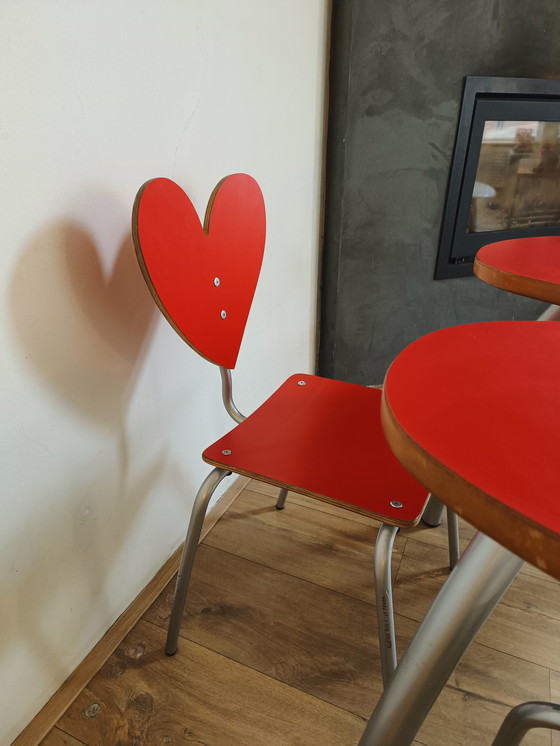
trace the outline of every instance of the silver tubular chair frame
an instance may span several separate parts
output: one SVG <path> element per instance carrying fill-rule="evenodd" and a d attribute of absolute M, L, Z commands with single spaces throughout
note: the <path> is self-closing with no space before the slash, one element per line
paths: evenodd
<path fill-rule="evenodd" d="M 392 551 L 398 528 L 388 524 L 382 524 L 379 529 L 375 545 L 374 562 L 375 589 L 379 647 L 383 686 L 387 686 L 398 663 L 395 630 L 391 570 Z M 449 556 L 450 569 L 453 570 L 460 558 L 459 531 L 458 516 L 451 510 L 447 509 Z M 442 513 L 444 506 L 432 495 L 429 500 L 427 510 L 434 505 L 441 505 Z"/>
<path fill-rule="evenodd" d="M 224 477 L 232 473 L 215 467 L 206 478 L 199 489 L 195 500 L 186 538 L 184 545 L 177 578 L 173 603 L 168 629 L 165 651 L 168 655 L 174 655 L 177 650 L 182 617 L 198 544 L 208 504 L 215 490 Z"/>
<path fill-rule="evenodd" d="M 458 516 L 451 510 L 447 508 L 447 522 L 450 565 L 452 570 L 459 560 L 460 554 L 459 531 Z M 422 522 L 429 527 L 436 527 L 441 524 L 445 507 L 434 495 L 431 495 L 422 517 Z"/>
<path fill-rule="evenodd" d="M 424 524 L 430 527 L 436 527 L 441 524 L 445 507 L 443 503 L 436 498 L 435 496 L 431 495 L 421 519 Z"/>
<path fill-rule="evenodd" d="M 374 566 L 376 605 L 381 668 L 383 685 L 387 685 L 397 665 L 397 657 L 394 618 L 391 569 L 392 565 L 391 559 L 394 541 L 398 531 L 397 527 L 382 523 L 378 531 L 374 553 Z"/>
<path fill-rule="evenodd" d="M 232 473 L 222 469 L 214 468 L 203 482 L 196 496 L 179 566 L 167 635 L 165 651 L 168 655 L 174 655 L 177 651 L 183 613 L 203 523 L 210 500 L 216 489 L 222 480 Z M 235 422 L 239 424 L 247 418 L 236 407 L 233 400 L 231 371 L 219 365 L 222 382 L 222 399 L 227 412 Z M 276 505 L 278 510 L 283 509 L 288 491 L 281 488 Z"/>
<path fill-rule="evenodd" d="M 540 701 L 523 703 L 513 708 L 505 718 L 491 746 L 518 746 L 529 731 L 535 728 L 543 728 L 560 731 L 560 705 Z"/>

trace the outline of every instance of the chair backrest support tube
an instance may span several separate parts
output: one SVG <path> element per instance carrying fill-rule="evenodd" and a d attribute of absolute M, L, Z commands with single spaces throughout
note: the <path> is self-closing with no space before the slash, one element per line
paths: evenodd
<path fill-rule="evenodd" d="M 232 382 L 231 371 L 225 367 L 219 366 L 222 382 L 222 397 L 225 408 L 227 412 L 235 422 L 239 423 L 243 422 L 246 418 L 243 414 L 239 412 L 233 401 L 232 394 Z"/>

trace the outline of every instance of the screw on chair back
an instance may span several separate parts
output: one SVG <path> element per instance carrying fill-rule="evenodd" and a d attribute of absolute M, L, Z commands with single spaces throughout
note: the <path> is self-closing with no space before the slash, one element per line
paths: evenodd
<path fill-rule="evenodd" d="M 137 256 L 146 281 L 159 308 L 177 333 L 203 357 L 224 368 L 234 369 L 262 264 L 265 240 L 265 209 L 262 193 L 256 181 L 246 174 L 234 174 L 221 180 L 210 197 L 203 226 L 189 198 L 179 186 L 169 179 L 157 178 L 146 182 L 139 191 L 135 201 L 133 215 L 133 235 Z"/>

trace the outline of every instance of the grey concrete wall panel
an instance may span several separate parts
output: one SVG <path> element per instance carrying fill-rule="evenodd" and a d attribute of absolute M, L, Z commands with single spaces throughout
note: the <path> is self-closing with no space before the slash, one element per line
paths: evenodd
<path fill-rule="evenodd" d="M 433 281 L 440 230 L 464 77 L 468 75 L 515 77 L 560 77 L 559 31 L 560 17 L 556 0 L 520 0 L 516 2 L 478 0 L 459 4 L 454 0 L 351 0 L 334 3 L 325 239 L 322 281 L 320 371 L 323 375 L 360 383 L 380 383 L 391 360 L 411 341 L 437 328 L 483 320 L 536 318 L 545 305 L 493 289 L 473 277 Z"/>

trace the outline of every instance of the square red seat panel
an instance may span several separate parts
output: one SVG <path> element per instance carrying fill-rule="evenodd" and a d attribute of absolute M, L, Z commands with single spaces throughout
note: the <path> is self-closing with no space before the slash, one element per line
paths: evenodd
<path fill-rule="evenodd" d="M 427 499 L 426 490 L 405 470 L 392 454 L 382 433 L 379 418 L 381 391 L 358 385 L 302 374 L 292 376 L 246 420 L 204 451 L 203 458 L 208 463 L 329 502 L 341 503 L 363 514 L 373 514 L 383 521 L 389 519 L 397 525 L 408 526 L 418 523 Z"/>

